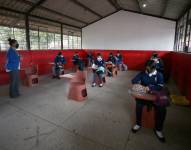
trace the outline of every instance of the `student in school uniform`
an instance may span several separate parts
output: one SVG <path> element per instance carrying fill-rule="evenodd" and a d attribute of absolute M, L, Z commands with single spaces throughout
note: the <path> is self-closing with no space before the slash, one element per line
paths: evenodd
<path fill-rule="evenodd" d="M 76 52 L 75 53 L 73 56 L 72 61 L 75 66 L 78 65 L 79 58 L 79 54 L 80 53 Z"/>
<path fill-rule="evenodd" d="M 116 64 L 116 59 L 114 55 L 112 54 L 114 53 L 110 53 L 108 58 L 107 61 L 108 62 L 112 62 L 115 66 Z"/>
<path fill-rule="evenodd" d="M 114 53 L 110 53 L 108 59 L 107 58 L 107 63 L 112 63 L 112 67 L 110 64 L 107 68 L 108 72 L 107 70 L 108 74 L 109 75 L 107 76 L 112 77 L 113 73 L 112 75 L 113 70 L 113 66 L 114 68 L 116 64 L 116 59 L 114 55 L 112 54 Z"/>
<path fill-rule="evenodd" d="M 98 52 L 97 57 L 95 60 L 93 66 L 92 64 L 93 74 L 93 80 L 92 87 L 95 87 L 96 85 L 96 77 L 98 76 L 100 84 L 99 83 L 99 87 L 103 87 L 103 76 L 105 71 L 104 64 L 105 66 L 105 62 L 102 57 L 100 53 L 99 54 Z"/>
<path fill-rule="evenodd" d="M 118 69 L 121 70 L 122 70 L 123 61 L 123 57 L 121 53 L 119 52 L 117 52 L 116 57 L 116 64 Z"/>
<path fill-rule="evenodd" d="M 63 55 L 62 56 L 62 52 L 59 52 L 55 58 L 54 61 L 54 65 L 55 63 L 53 70 L 54 70 L 53 74 L 53 78 L 61 79 L 59 78 L 61 77 L 59 77 L 61 73 L 64 69 L 63 65 L 66 64 L 66 61 Z"/>
<path fill-rule="evenodd" d="M 153 53 L 151 57 L 151 61 L 152 59 L 154 61 L 156 65 L 156 69 L 157 71 L 162 73 L 163 75 L 164 73 L 164 66 L 163 62 L 160 58 L 157 53 Z"/>
<path fill-rule="evenodd" d="M 77 52 L 76 51 L 72 58 L 73 66 L 74 64 L 74 69 L 77 70 L 80 57 L 79 59 L 79 53 Z"/>
<path fill-rule="evenodd" d="M 20 61 L 20 57 L 16 50 L 17 48 L 18 50 L 19 45 L 17 41 L 17 40 L 9 38 L 8 40 L 9 42 L 10 48 L 8 50 L 6 58 L 6 72 L 8 72 L 10 76 L 10 81 L 9 94 L 10 98 L 16 98 L 20 96 L 19 87 L 19 77 Z"/>
<path fill-rule="evenodd" d="M 147 92 L 151 91 L 156 90 L 154 91 L 159 91 L 163 88 L 164 84 L 163 78 L 163 74 L 162 74 L 156 70 L 156 65 L 154 61 L 153 60 L 149 60 L 146 64 L 146 70 L 142 72 L 135 76 L 136 77 L 132 80 L 132 84 L 140 84 L 146 87 Z M 141 126 L 141 122 L 143 107 L 146 105 L 155 107 L 156 110 L 156 114 L 155 119 L 156 117 L 155 126 L 154 133 L 155 133 L 157 137 L 161 142 L 165 142 L 165 138 L 162 132 L 164 122 L 166 115 L 166 107 L 159 106 L 153 105 L 153 102 L 141 100 L 142 99 L 136 99 L 136 125 L 133 126 L 132 131 L 134 133 L 135 133 L 140 130 Z"/>
<path fill-rule="evenodd" d="M 94 56 L 93 56 L 92 52 L 90 52 L 87 54 L 88 66 L 92 66 L 94 60 Z"/>

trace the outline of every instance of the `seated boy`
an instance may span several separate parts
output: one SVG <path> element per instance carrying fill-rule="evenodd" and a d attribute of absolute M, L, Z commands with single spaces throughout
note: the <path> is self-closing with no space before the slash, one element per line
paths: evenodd
<path fill-rule="evenodd" d="M 60 79 L 59 75 L 60 77 L 60 73 L 61 75 L 64 69 L 64 66 L 62 65 L 66 64 L 65 58 L 64 57 L 60 51 L 55 58 L 54 61 L 53 74 L 53 78 L 57 78 Z"/>

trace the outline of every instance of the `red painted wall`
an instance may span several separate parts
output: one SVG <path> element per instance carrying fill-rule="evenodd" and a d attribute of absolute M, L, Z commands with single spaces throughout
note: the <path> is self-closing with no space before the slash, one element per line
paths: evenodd
<path fill-rule="evenodd" d="M 52 65 L 48 63 L 55 61 L 54 60 L 54 59 L 57 54 L 60 50 L 41 50 L 27 51 L 21 50 L 23 51 L 18 51 L 21 57 L 21 68 L 25 68 L 31 64 L 38 64 L 39 70 L 39 75 L 48 74 L 50 74 Z M 0 52 L 0 85 L 6 84 L 9 82 L 9 78 L 8 73 L 5 72 L 5 68 L 6 56 L 6 52 Z M 66 70 L 67 69 L 72 67 L 72 57 L 76 51 L 78 51 L 80 55 L 80 57 L 85 58 L 86 54 L 85 55 L 85 51 L 79 50 L 63 50 L 62 52 L 66 59 L 67 63 L 65 66 Z M 21 79 L 25 79 L 25 75 L 24 71 L 20 71 L 20 75 Z"/>
<path fill-rule="evenodd" d="M 171 60 L 168 62 L 171 62 L 171 75 L 172 77 L 175 81 L 181 93 L 184 95 L 191 101 L 191 54 L 180 53 L 172 52 L 171 56 Z"/>
<path fill-rule="evenodd" d="M 154 51 L 150 50 L 146 51 L 141 50 L 84 50 L 87 52 L 92 52 L 95 57 L 97 53 L 101 53 L 104 59 L 107 59 L 109 55 L 111 52 L 115 55 L 118 51 L 123 55 L 124 63 L 127 64 L 128 64 L 128 68 L 131 70 L 140 70 L 144 69 L 144 66 L 146 62 L 151 56 Z M 164 51 L 156 51 L 163 60 L 166 65 L 166 68 L 169 68 L 168 61 L 169 57 L 170 59 L 170 53 L 172 52 Z"/>
<path fill-rule="evenodd" d="M 165 65 L 165 71 L 170 74 L 177 84 L 182 94 L 186 96 L 191 102 L 191 54 L 178 53 L 174 52 L 163 51 L 159 51 L 158 53 L 163 60 Z M 80 57 L 85 58 L 86 58 L 86 54 L 91 51 L 95 56 L 98 52 L 102 54 L 104 59 L 107 59 L 108 56 L 111 51 L 114 55 L 115 54 L 119 51 L 121 52 L 124 58 L 124 63 L 127 64 L 129 69 L 132 70 L 142 70 L 144 67 L 145 62 L 149 59 L 151 55 L 154 51 L 150 50 L 146 51 L 136 50 L 63 50 L 62 52 L 66 59 L 67 63 L 65 67 L 67 69 L 72 67 L 72 58 L 73 54 L 77 51 L 80 53 Z M 37 51 L 19 51 L 19 53 L 22 57 L 21 63 L 21 67 L 26 67 L 30 65 L 30 63 L 38 64 L 39 66 L 39 73 L 40 75 L 47 74 L 51 73 L 51 67 L 50 62 L 53 62 L 54 58 L 56 55 L 60 50 L 39 50 Z M 9 77 L 4 68 L 5 62 L 6 53 L 4 52 L 0 52 L 0 85 L 7 84 L 9 81 Z M 25 74 L 22 70 L 21 73 L 21 79 L 25 78 Z"/>

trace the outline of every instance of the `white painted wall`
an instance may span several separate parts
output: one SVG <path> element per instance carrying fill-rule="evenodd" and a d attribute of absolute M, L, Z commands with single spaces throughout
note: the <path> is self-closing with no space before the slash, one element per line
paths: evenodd
<path fill-rule="evenodd" d="M 167 20 L 149 16 L 133 13 L 125 11 L 120 11 L 108 17 L 86 27 L 82 29 L 82 48 L 87 49 L 108 49 L 141 50 L 173 50 L 174 41 L 175 27 L 175 22 Z"/>

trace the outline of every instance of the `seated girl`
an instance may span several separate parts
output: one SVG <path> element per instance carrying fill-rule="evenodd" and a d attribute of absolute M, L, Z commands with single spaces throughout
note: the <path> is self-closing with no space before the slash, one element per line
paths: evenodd
<path fill-rule="evenodd" d="M 103 85 L 103 78 L 105 70 L 104 65 L 105 63 L 103 59 L 102 58 L 101 54 L 97 54 L 97 56 L 96 61 L 95 59 L 93 66 L 92 64 L 93 74 L 93 80 L 92 87 L 95 87 L 96 85 L 96 79 L 98 75 L 99 82 L 99 86 L 102 87 Z"/>
<path fill-rule="evenodd" d="M 108 59 L 107 58 L 107 63 L 106 67 L 107 69 L 107 75 L 110 77 L 114 74 L 112 73 L 113 71 L 114 66 L 115 68 L 116 62 L 116 58 L 112 55 L 114 54 L 110 53 Z"/>
<path fill-rule="evenodd" d="M 154 132 L 159 140 L 162 142 L 165 142 L 165 138 L 162 132 L 164 122 L 166 115 L 166 107 L 165 107 L 154 105 L 152 101 L 147 101 L 140 99 L 136 99 L 136 125 L 132 128 L 132 132 L 135 133 L 139 130 L 140 130 L 141 126 L 142 114 L 143 108 L 146 104 L 146 106 L 151 106 L 155 107 L 156 113 L 155 120 L 155 127 Z M 146 69 L 145 71 L 140 73 L 132 80 L 132 84 L 140 84 L 146 88 L 147 92 L 151 91 L 159 91 L 164 88 L 163 87 L 164 83 L 163 78 L 163 74 L 162 74 L 156 70 L 156 65 L 154 61 L 153 60 L 149 60 L 146 64 Z"/>
<path fill-rule="evenodd" d="M 122 70 L 123 61 L 123 57 L 119 51 L 116 56 L 116 63 L 118 70 Z"/>

